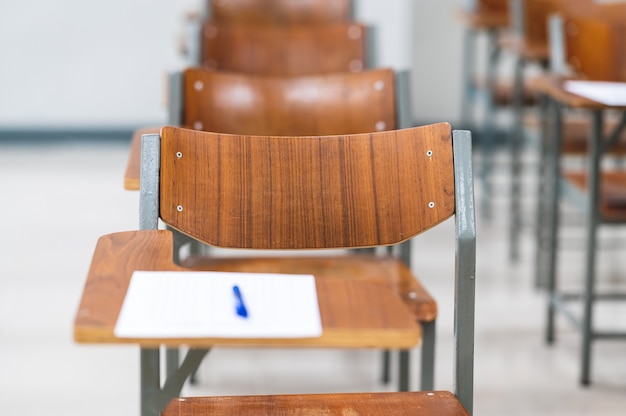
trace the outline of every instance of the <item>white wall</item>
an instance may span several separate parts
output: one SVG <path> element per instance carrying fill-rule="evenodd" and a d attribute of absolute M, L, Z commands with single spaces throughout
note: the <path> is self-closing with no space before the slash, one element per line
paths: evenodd
<path fill-rule="evenodd" d="M 79 0 L 1 0 L 0 8 L 0 128 L 66 128 L 79 127 L 110 128 L 131 127 L 164 122 L 165 73 L 182 65 L 184 61 L 178 51 L 180 38 L 184 35 L 184 13 L 202 8 L 202 0 L 111 0 L 98 2 Z M 461 34 L 453 15 L 458 0 L 356 0 L 356 17 L 378 27 L 380 64 L 413 69 L 414 114 L 418 121 L 457 120 L 460 94 Z"/>

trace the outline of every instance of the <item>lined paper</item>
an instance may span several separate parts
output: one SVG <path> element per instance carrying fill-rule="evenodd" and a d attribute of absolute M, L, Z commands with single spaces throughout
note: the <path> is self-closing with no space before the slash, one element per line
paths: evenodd
<path fill-rule="evenodd" d="M 170 272 L 134 271 L 114 332 L 119 338 L 197 338 L 201 337 L 232 338 L 300 338 L 321 336 L 322 329 L 314 277 L 310 275 L 298 275 L 255 273 L 205 272 Z M 239 286 L 248 314 L 247 319 L 236 314 L 236 299 L 233 292 L 233 285 Z"/>
<path fill-rule="evenodd" d="M 564 82 L 563 86 L 566 91 L 579 96 L 610 106 L 626 106 L 626 83 L 618 82 L 590 81 L 569 80 Z"/>

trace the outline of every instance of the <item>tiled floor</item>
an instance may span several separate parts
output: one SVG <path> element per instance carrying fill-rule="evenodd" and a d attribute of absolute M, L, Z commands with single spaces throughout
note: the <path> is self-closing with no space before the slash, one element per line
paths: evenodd
<path fill-rule="evenodd" d="M 104 233 L 137 228 L 138 194 L 122 190 L 122 179 L 127 153 L 126 143 L 67 142 L 26 146 L 0 144 L 0 218 L 3 224 L 0 240 L 0 414 L 126 415 L 139 414 L 139 355 L 137 347 L 78 345 L 72 341 L 72 322 L 96 238 Z M 477 283 L 475 415 L 623 415 L 626 408 L 626 342 L 597 342 L 593 353 L 593 386 L 582 389 L 578 384 L 579 336 L 564 322 L 559 325 L 559 342 L 551 349 L 543 343 L 544 295 L 533 287 L 533 262 L 531 232 L 524 232 L 522 260 L 514 266 L 507 259 L 506 226 L 508 209 L 503 191 L 494 200 L 495 216 L 489 223 L 479 216 Z M 212 351 L 200 369 L 198 386 L 185 386 L 184 395 L 244 394 L 383 390 L 394 390 L 394 385 L 385 386 L 378 383 L 379 351 L 259 350 L 218 350 Z M 449 220 L 444 226 L 419 238 L 414 246 L 415 268 L 440 304 L 436 372 L 436 388 L 451 389 L 453 223 Z M 604 284 L 619 282 L 626 273 L 624 249 L 603 252 L 601 270 Z M 561 263 L 561 273 L 574 284 L 581 275 L 582 262 L 580 251 L 570 250 Z M 598 320 L 601 325 L 624 326 L 624 308 L 614 306 L 600 310 Z M 506 189 L 505 172 L 501 170 L 498 190 Z"/>

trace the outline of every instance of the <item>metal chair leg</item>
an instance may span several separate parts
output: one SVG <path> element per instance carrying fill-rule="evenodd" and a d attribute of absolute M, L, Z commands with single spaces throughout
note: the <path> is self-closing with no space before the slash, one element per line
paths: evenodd
<path fill-rule="evenodd" d="M 593 340 L 592 327 L 595 274 L 596 253 L 597 231 L 599 220 L 598 206 L 600 182 L 600 164 L 602 129 L 603 122 L 602 111 L 593 111 L 592 126 L 592 134 L 589 140 L 588 185 L 588 194 L 586 228 L 586 250 L 585 281 L 583 301 L 582 341 L 581 385 L 590 385 L 591 357 L 591 344 Z"/>
<path fill-rule="evenodd" d="M 410 350 L 400 350 L 399 353 L 399 380 L 398 391 L 403 392 L 409 391 L 410 387 Z"/>
<path fill-rule="evenodd" d="M 547 283 L 548 295 L 548 304 L 546 334 L 546 340 L 548 344 L 552 344 L 555 339 L 555 309 L 554 300 L 557 293 L 557 263 L 558 243 L 559 221 L 559 200 L 560 162 L 560 152 L 562 136 L 562 111 L 559 103 L 552 101 L 550 106 L 553 113 L 553 131 L 550 139 L 550 151 L 549 174 L 548 185 L 551 187 L 547 190 L 551 193 L 550 203 L 547 212 L 549 243 L 547 257 L 546 275 L 545 278 Z"/>
<path fill-rule="evenodd" d="M 525 64 L 524 60 L 521 56 L 517 56 L 515 64 L 515 68 L 513 98 L 513 107 L 514 117 L 513 130 L 510 137 L 511 177 L 510 221 L 509 238 L 509 257 L 511 261 L 516 262 L 519 258 L 519 246 L 521 226 L 521 210 L 520 206 L 521 198 L 521 154 L 522 144 L 524 136 L 523 131 L 523 71 Z"/>
<path fill-rule="evenodd" d="M 423 391 L 434 390 L 434 378 L 435 356 L 435 321 L 422 324 L 423 332 L 423 338 L 421 354 L 421 365 L 420 388 Z"/>
<path fill-rule="evenodd" d="M 388 384 L 390 381 L 390 371 L 391 351 L 389 350 L 384 350 L 382 353 L 382 369 L 381 380 L 383 384 Z"/>

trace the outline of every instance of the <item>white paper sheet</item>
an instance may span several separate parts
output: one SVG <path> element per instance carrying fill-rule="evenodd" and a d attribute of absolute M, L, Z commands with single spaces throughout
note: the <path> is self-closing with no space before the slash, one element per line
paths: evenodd
<path fill-rule="evenodd" d="M 198 337 L 241 338 L 288 338 L 317 337 L 321 335 L 322 329 L 314 277 L 310 275 L 297 275 L 250 273 L 204 272 L 160 272 L 136 271 L 133 275 L 115 329 L 115 336 L 122 338 L 194 338 Z M 239 286 L 248 314 L 246 318 L 236 315 L 236 298 L 233 291 L 233 285 Z"/>
<path fill-rule="evenodd" d="M 626 83 L 618 82 L 588 81 L 570 80 L 564 82 L 563 86 L 566 91 L 609 106 L 626 106 Z"/>

